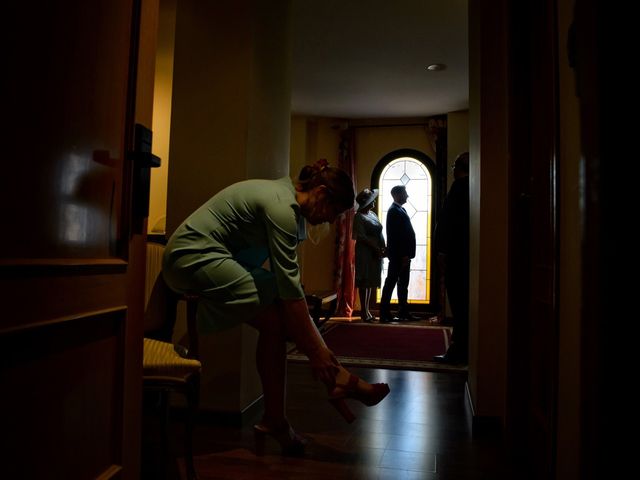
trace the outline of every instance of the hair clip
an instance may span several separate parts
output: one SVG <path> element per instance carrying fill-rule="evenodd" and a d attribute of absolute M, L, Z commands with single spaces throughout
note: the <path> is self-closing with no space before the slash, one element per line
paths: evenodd
<path fill-rule="evenodd" d="M 320 169 L 318 170 L 322 171 L 328 167 L 329 163 L 326 159 L 320 159 L 316 162 L 316 166 Z"/>

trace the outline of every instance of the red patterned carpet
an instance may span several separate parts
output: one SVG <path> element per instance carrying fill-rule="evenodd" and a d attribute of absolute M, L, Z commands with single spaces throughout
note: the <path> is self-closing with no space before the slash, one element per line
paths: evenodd
<path fill-rule="evenodd" d="M 386 325 L 355 323 L 332 323 L 323 331 L 323 336 L 328 346 L 344 365 L 348 365 L 428 371 L 467 371 L 466 367 L 440 364 L 432 361 L 433 356 L 444 353 L 449 345 L 451 331 L 450 327 L 431 326 Z M 294 348 L 287 354 L 290 361 L 306 361 L 306 357 Z"/>

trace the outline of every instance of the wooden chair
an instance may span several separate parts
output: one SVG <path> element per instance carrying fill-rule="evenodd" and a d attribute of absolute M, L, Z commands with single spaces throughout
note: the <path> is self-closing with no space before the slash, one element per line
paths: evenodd
<path fill-rule="evenodd" d="M 310 314 L 314 322 L 319 329 L 335 314 L 337 306 L 337 293 L 334 291 L 319 291 L 306 294 L 306 299 Z"/>
<path fill-rule="evenodd" d="M 197 296 L 185 295 L 180 296 L 171 291 L 165 283 L 161 274 L 162 256 L 164 249 L 162 244 L 147 242 L 147 262 L 145 288 L 146 307 L 145 312 L 145 332 L 143 356 L 143 388 L 145 392 L 157 392 L 162 414 L 161 424 L 162 446 L 165 461 L 168 457 L 169 450 L 168 443 L 169 396 L 173 391 L 185 396 L 187 403 L 187 409 L 185 417 L 185 454 L 186 476 L 187 480 L 197 480 L 197 475 L 193 461 L 192 434 L 199 401 L 199 393 L 201 364 L 198 358 L 198 339 L 196 325 Z M 187 319 L 188 347 L 172 344 L 172 338 L 178 306 L 181 299 L 187 302 Z"/>

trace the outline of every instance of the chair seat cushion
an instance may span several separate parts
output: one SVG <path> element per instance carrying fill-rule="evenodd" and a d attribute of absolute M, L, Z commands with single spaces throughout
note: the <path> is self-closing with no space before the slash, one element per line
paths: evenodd
<path fill-rule="evenodd" d="M 175 351 L 173 344 L 152 339 L 144 338 L 143 363 L 143 376 L 174 377 L 182 378 L 190 374 L 201 371 L 201 362 L 194 359 L 183 358 Z"/>

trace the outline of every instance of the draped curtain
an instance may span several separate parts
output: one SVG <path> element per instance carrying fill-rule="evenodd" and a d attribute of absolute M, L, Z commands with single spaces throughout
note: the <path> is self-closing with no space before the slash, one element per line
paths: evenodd
<path fill-rule="evenodd" d="M 428 139 L 436 153 L 437 176 L 433 186 L 436 187 L 437 199 L 436 210 L 440 210 L 447 192 L 447 180 L 449 168 L 447 161 L 448 154 L 447 133 L 447 118 L 444 116 L 434 116 L 429 119 L 426 131 Z M 440 271 L 439 264 L 436 262 L 433 269 L 432 278 L 438 278 L 438 291 L 437 300 L 435 303 L 439 310 L 438 317 L 438 323 L 442 323 L 446 320 L 447 314 L 446 288 L 444 281 L 444 273 Z"/>
<path fill-rule="evenodd" d="M 351 317 L 355 301 L 355 278 L 354 267 L 355 243 L 352 239 L 352 227 L 355 210 L 350 209 L 336 221 L 335 289 L 337 293 L 337 315 Z M 338 157 L 338 166 L 349 174 L 354 182 L 354 189 L 357 193 L 355 182 L 354 128 L 347 128 L 341 132 L 341 138 Z"/>

